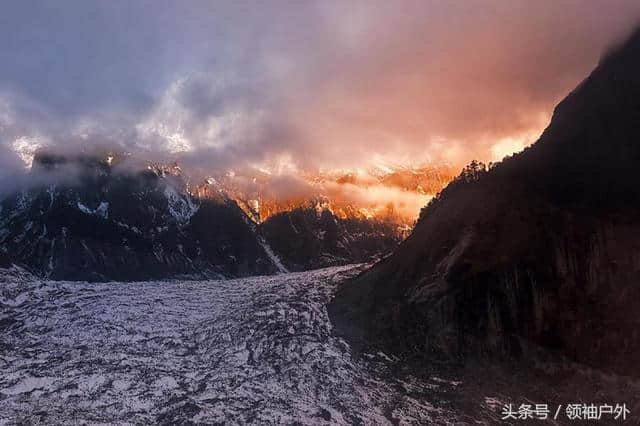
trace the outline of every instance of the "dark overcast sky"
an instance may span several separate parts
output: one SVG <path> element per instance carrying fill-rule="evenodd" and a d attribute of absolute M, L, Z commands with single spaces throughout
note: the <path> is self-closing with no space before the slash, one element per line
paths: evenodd
<path fill-rule="evenodd" d="M 0 165 L 5 171 L 18 163 L 14 151 L 28 152 L 36 145 L 75 147 L 96 144 L 116 144 L 152 155 L 170 155 L 193 167 L 215 168 L 279 162 L 304 168 L 359 167 L 380 159 L 391 162 L 423 161 L 464 163 L 474 158 L 490 160 L 533 141 L 548 121 L 553 106 L 592 69 L 607 46 L 629 33 L 640 20 L 640 2 L 619 0 L 467 1 L 251 1 L 68 1 L 19 1 L 4 2 L 0 16 Z"/>

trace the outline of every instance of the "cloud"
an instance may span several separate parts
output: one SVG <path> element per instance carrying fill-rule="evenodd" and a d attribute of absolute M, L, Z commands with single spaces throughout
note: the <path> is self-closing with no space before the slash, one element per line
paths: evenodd
<path fill-rule="evenodd" d="M 169 157 L 197 170 L 228 169 L 267 164 L 285 156 L 300 169 L 361 167 L 375 157 L 398 163 L 443 162 L 461 165 L 475 158 L 489 161 L 531 142 L 549 119 L 553 106 L 592 69 L 607 46 L 628 34 L 640 18 L 640 4 L 633 0 L 536 2 L 487 0 L 475 2 L 415 1 L 229 2 L 183 1 L 90 2 L 69 0 L 60 2 L 24 1 L 5 6 L 0 20 L 0 165 L 6 171 L 23 163 L 13 150 L 19 140 L 78 149 L 112 143 L 153 159 Z"/>
<path fill-rule="evenodd" d="M 369 210 L 370 214 L 377 215 L 384 215 L 390 207 L 393 209 L 393 213 L 398 215 L 405 221 L 409 223 L 415 219 L 420 210 L 433 196 L 412 191 L 408 191 L 380 184 L 365 186 L 360 186 L 352 184 L 343 184 L 329 183 L 327 187 L 330 199 L 336 199 L 356 206 L 360 206 Z"/>

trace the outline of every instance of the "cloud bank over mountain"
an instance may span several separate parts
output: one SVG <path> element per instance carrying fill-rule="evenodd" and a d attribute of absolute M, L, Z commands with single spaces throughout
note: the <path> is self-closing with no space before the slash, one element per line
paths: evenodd
<path fill-rule="evenodd" d="M 280 170 L 362 167 L 380 159 L 397 163 L 444 162 L 460 165 L 474 158 L 493 160 L 533 142 L 547 122 L 554 104 L 591 69 L 608 46 L 625 36 L 640 19 L 640 4 L 634 1 L 589 2 L 569 0 L 542 3 L 489 1 L 457 3 L 447 2 L 268 2 L 140 1 L 114 4 L 67 0 L 61 2 L 27 1 L 6 5 L 0 19 L 0 165 L 5 175 L 23 167 L 37 147 L 48 145 L 68 149 L 113 145 L 154 158 L 176 159 L 191 169 L 211 170 L 264 165 Z"/>

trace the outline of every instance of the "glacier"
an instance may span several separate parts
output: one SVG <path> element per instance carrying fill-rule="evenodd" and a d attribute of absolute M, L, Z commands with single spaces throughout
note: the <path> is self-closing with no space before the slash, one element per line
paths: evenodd
<path fill-rule="evenodd" d="M 458 383 L 435 378 L 424 382 L 393 374 L 394 358 L 380 352 L 355 357 L 348 343 L 333 334 L 325 306 L 339 284 L 362 271 L 362 264 L 304 272 L 219 281 L 184 281 L 87 283 L 39 280 L 17 267 L 0 272 L 0 424 L 209 424 L 213 423 L 242 424 L 400 424 L 451 423 L 460 418 L 439 395 L 454 391 Z"/>

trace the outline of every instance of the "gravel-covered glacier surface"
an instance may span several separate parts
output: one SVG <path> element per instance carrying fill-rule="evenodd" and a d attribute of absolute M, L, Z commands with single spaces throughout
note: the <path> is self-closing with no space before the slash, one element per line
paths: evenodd
<path fill-rule="evenodd" d="M 361 269 L 352 265 L 301 273 L 223 281 L 182 281 L 122 283 L 39 282 L 16 268 L 0 276 L 0 424 L 245 424 L 249 423 L 268 424 L 410 424 L 447 423 L 459 420 L 435 395 L 457 385 L 434 377 L 432 383 L 395 378 L 388 372 L 393 361 L 382 353 L 353 358 L 348 343 L 333 335 L 325 306 L 338 284 Z"/>

